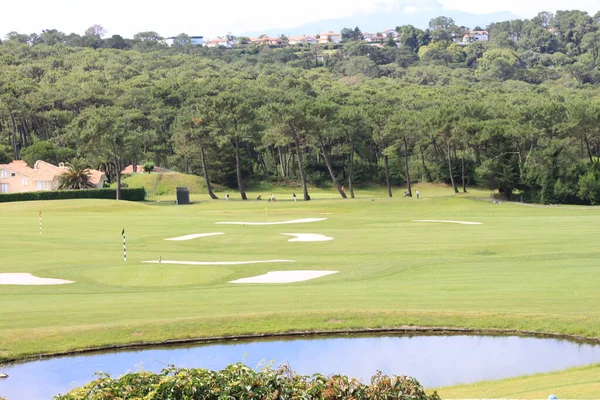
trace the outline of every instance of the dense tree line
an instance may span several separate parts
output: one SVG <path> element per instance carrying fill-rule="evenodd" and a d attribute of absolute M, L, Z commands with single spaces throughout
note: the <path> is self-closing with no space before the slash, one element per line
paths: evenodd
<path fill-rule="evenodd" d="M 60 161 L 83 157 L 119 183 L 121 168 L 130 163 L 140 165 L 146 162 L 204 176 L 212 197 L 211 182 L 237 187 L 243 199 L 246 185 L 261 180 L 301 183 L 308 201 L 307 184 L 333 184 L 344 198 L 343 184 L 352 198 L 355 184 L 376 183 L 386 185 L 391 196 L 391 186 L 405 184 L 411 195 L 411 180 L 448 182 L 456 193 L 476 184 L 498 190 L 506 197 L 549 203 L 600 204 L 600 139 L 599 54 L 600 17 L 577 11 L 542 13 L 532 20 L 497 23 L 489 27 L 491 41 L 460 46 L 453 41 L 462 32 L 449 17 L 433 19 L 427 31 L 408 26 L 398 27 L 399 43 L 388 39 L 382 48 L 354 40 L 361 32 L 353 29 L 350 41 L 337 45 L 277 48 L 250 45 L 232 49 L 209 49 L 186 44 L 183 34 L 178 44 L 168 49 L 154 32 L 139 33 L 127 46 L 111 46 L 99 26 L 91 27 L 84 36 L 68 36 L 51 29 L 38 35 L 10 34 L 0 46 L 0 163 L 14 159 Z"/>

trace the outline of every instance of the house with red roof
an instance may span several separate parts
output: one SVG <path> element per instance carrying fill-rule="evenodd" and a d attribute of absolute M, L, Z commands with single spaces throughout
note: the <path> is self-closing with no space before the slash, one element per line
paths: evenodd
<path fill-rule="evenodd" d="M 0 164 L 0 193 L 11 193 L 28 192 L 44 190 L 57 190 L 59 185 L 59 176 L 67 171 L 67 167 L 62 163 L 57 166 L 41 160 L 37 160 L 32 169 L 25 161 L 19 160 L 15 160 L 8 164 Z M 89 169 L 90 181 L 98 188 L 102 188 L 105 181 L 107 180 L 105 174 L 101 171 Z"/>

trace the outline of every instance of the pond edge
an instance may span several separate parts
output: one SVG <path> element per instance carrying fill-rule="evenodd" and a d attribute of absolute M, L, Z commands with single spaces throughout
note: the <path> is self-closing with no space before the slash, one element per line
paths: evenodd
<path fill-rule="evenodd" d="M 79 355 L 117 350 L 133 350 L 164 346 L 173 346 L 187 344 L 203 344 L 239 341 L 237 340 L 298 338 L 316 336 L 326 336 L 364 334 L 433 334 L 437 335 L 446 334 L 460 334 L 494 336 L 518 336 L 538 338 L 563 339 L 581 343 L 594 344 L 600 344 L 600 337 L 588 337 L 584 336 L 512 329 L 488 328 L 432 327 L 420 326 L 400 326 L 398 327 L 368 328 L 347 329 L 288 331 L 290 332 L 247 334 L 164 340 L 165 341 L 139 342 L 93 347 L 60 352 L 46 353 L 13 358 L 0 361 L 0 366 L 59 357 Z"/>

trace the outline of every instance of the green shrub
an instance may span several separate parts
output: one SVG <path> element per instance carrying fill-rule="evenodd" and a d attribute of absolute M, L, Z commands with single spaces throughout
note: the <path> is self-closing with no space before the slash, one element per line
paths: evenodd
<path fill-rule="evenodd" d="M 316 373 L 311 377 L 299 375 L 285 366 L 276 369 L 266 368 L 261 371 L 256 371 L 242 364 L 233 364 L 220 371 L 211 371 L 203 369 L 181 369 L 173 367 L 165 369 L 160 373 L 140 372 L 127 374 L 118 379 L 113 379 L 107 374 L 98 375 L 97 379 L 64 395 L 57 396 L 55 400 L 67 400 L 86 399 L 90 400 L 119 399 L 143 399 L 147 400 L 170 399 L 184 400 L 201 399 L 205 400 L 236 399 L 317 399 L 336 400 L 350 399 L 359 400 L 363 399 L 388 400 L 396 399 L 427 400 L 440 400 L 436 392 L 428 396 L 421 385 L 412 377 L 389 377 L 379 373 L 372 378 L 370 384 L 366 385 L 353 378 L 338 375 L 327 377 Z"/>
<path fill-rule="evenodd" d="M 52 200 L 75 199 L 87 198 L 88 199 L 116 199 L 116 189 L 91 189 L 89 190 L 76 190 L 54 191 L 42 191 L 4 194 L 0 194 L 0 203 L 5 202 L 29 201 L 38 200 Z M 143 201 L 145 198 L 145 192 L 144 188 L 125 188 L 121 190 L 121 196 L 122 200 L 133 201 Z"/>

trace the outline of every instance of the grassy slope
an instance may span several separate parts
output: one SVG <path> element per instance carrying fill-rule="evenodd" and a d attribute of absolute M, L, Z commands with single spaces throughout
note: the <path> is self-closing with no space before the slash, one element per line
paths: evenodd
<path fill-rule="evenodd" d="M 148 198 L 152 199 L 155 198 L 168 197 L 175 198 L 176 191 L 176 187 L 188 187 L 191 194 L 197 194 L 206 193 L 206 187 L 202 178 L 198 176 L 176 173 L 152 173 L 148 174 L 133 174 L 125 177 L 122 182 L 132 188 L 145 187 Z"/>
<path fill-rule="evenodd" d="M 331 191 L 313 191 L 313 197 L 324 199 L 311 202 L 206 201 L 181 208 L 164 202 L 143 204 L 93 200 L 12 203 L 0 204 L 2 219 L 0 272 L 29 272 L 39 276 L 75 280 L 75 285 L 36 287 L 0 286 L 0 358 L 119 343 L 254 332 L 278 332 L 301 329 L 415 325 L 514 328 L 600 337 L 598 255 L 597 238 L 600 232 L 600 209 L 580 207 L 527 207 L 516 204 L 495 205 L 468 197 L 445 197 L 449 189 L 423 185 L 420 190 L 425 199 L 385 198 L 382 190 L 359 192 L 359 200 L 339 201 Z M 338 269 L 340 274 L 298 284 L 234 286 L 226 283 L 233 279 L 288 269 Z M 298 263 L 211 267 L 154 265 L 142 264 L 141 260 L 162 259 L 209 261 L 275 259 L 294 259 Z M 313 224 L 280 226 L 214 226 L 217 221 L 272 221 L 321 216 L 330 220 Z M 322 233 L 337 238 L 331 243 L 290 243 L 278 233 Z M 218 231 L 228 234 L 185 242 L 167 242 L 162 239 L 186 234 Z M 412 219 L 448 219 L 484 222 L 481 226 L 413 223 Z M 483 389 L 475 387 L 442 392 L 442 396 L 466 397 Z M 122 261 L 120 229 L 127 231 L 129 256 L 127 264 Z M 44 236 L 37 234 L 37 212 L 44 212 Z M 600 391 L 581 390 L 576 397 L 600 397 Z M 292 197 L 286 188 L 275 192 L 279 199 Z M 497 394 L 508 395 L 518 391 L 498 386 Z M 598 367 L 582 374 L 589 377 L 600 372 Z"/>
<path fill-rule="evenodd" d="M 600 365 L 593 365 L 549 374 L 541 374 L 490 382 L 482 382 L 477 384 L 438 389 L 438 393 L 444 398 L 521 398 L 541 399 L 548 398 L 549 394 L 554 394 L 560 399 L 578 398 L 583 399 L 596 399 L 600 397 Z"/>

